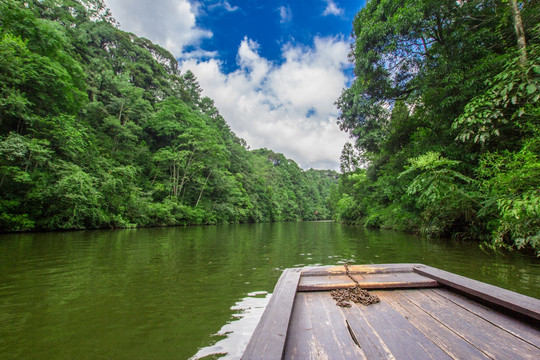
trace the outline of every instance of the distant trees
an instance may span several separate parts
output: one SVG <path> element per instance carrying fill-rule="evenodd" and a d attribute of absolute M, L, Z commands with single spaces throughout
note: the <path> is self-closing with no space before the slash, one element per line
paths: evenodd
<path fill-rule="evenodd" d="M 539 148 L 540 50 L 539 3 L 535 1 L 442 1 L 374 0 L 368 2 L 354 20 L 354 43 L 351 54 L 355 67 L 355 81 L 336 101 L 341 113 L 339 120 L 340 128 L 351 133 L 366 169 L 352 169 L 346 157 L 342 159 L 343 171 L 338 193 L 333 195 L 334 207 L 341 203 L 341 218 L 368 226 L 384 227 L 423 232 L 430 235 L 480 239 L 491 245 L 528 247 L 540 252 L 540 197 Z"/>
<path fill-rule="evenodd" d="M 247 151 L 244 141 L 232 132 L 211 99 L 202 96 L 202 91 L 193 72 L 179 73 L 177 62 L 169 52 L 145 39 L 120 31 L 101 0 L 3 0 L 0 7 L 0 230 L 67 229 L 236 222 L 309 220 L 329 218 L 328 200 L 330 185 L 337 182 L 337 174 L 329 171 L 302 170 L 293 162 L 269 150 Z"/>

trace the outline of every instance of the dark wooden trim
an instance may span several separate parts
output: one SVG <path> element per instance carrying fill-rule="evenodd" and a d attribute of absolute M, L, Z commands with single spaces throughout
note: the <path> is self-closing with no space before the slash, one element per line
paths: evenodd
<path fill-rule="evenodd" d="M 499 306 L 505 308 L 522 315 L 536 322 L 540 321 L 540 300 L 481 282 L 425 265 L 415 265 L 414 272 L 433 279 L 443 285 L 467 295 L 475 297 L 487 303 Z"/>
<path fill-rule="evenodd" d="M 286 269 L 281 276 L 277 283 L 271 298 L 254 332 L 242 357 L 245 360 L 259 359 L 272 360 L 282 359 L 290 319 L 298 285 L 300 279 L 301 269 Z"/>

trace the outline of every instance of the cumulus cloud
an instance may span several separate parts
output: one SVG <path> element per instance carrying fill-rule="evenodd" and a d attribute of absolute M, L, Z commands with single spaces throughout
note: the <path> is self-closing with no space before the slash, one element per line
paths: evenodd
<path fill-rule="evenodd" d="M 347 80 L 343 70 L 348 66 L 347 57 L 349 46 L 347 42 L 337 38 L 315 38 L 313 46 L 307 47 L 288 44 L 282 48 L 282 63 L 278 65 L 260 56 L 258 43 L 245 37 L 238 48 L 237 61 L 240 69 L 225 75 L 218 59 L 186 59 L 180 64 L 183 70 L 191 69 L 195 74 L 204 90 L 204 95 L 213 98 L 220 111 L 237 135 L 245 139 L 253 148 L 266 147 L 282 153 L 298 162 L 304 168 L 338 168 L 338 161 L 343 145 L 348 139 L 347 135 L 340 131 L 336 123 L 338 112 L 334 104 L 337 96 L 346 85 Z"/>
<path fill-rule="evenodd" d="M 208 30 L 199 28 L 196 23 L 196 18 L 198 11 L 197 5 L 187 0 L 105 0 L 106 5 L 111 9 L 113 15 L 116 19 L 120 19 L 120 29 L 134 33 L 140 36 L 145 37 L 165 48 L 173 53 L 176 57 L 182 57 L 184 47 L 199 44 L 203 39 L 212 37 L 212 32 Z M 222 5 L 230 11 L 236 10 L 225 0 Z"/>
<path fill-rule="evenodd" d="M 324 16 L 331 15 L 333 15 L 338 16 L 343 14 L 344 10 L 338 7 L 338 5 L 332 0 L 325 0 L 326 4 L 326 7 L 323 13 Z"/>

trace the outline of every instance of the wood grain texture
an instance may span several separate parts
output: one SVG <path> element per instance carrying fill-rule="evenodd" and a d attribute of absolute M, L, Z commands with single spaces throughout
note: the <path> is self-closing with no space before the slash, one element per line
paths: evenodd
<path fill-rule="evenodd" d="M 536 347 L 521 339 L 503 330 L 481 317 L 477 315 L 474 308 L 468 309 L 464 309 L 458 306 L 447 299 L 433 292 L 423 291 L 414 291 L 398 290 L 400 294 L 406 297 L 410 302 L 424 311 L 430 316 L 467 341 L 492 359 L 511 359 L 515 360 L 526 359 L 531 360 L 536 359 L 540 359 L 540 350 Z"/>
<path fill-rule="evenodd" d="M 369 359 L 451 359 L 451 357 L 419 330 L 411 324 L 407 318 L 393 308 L 385 301 L 368 306 L 355 305 L 348 309 L 344 309 L 347 320 L 359 343 Z"/>
<path fill-rule="evenodd" d="M 483 318 L 494 325 L 510 333 L 539 348 L 540 348 L 540 328 L 522 322 L 510 316 L 494 310 L 478 303 L 470 299 L 449 290 L 447 289 L 439 288 L 437 289 L 432 289 L 432 291 L 440 296 L 444 297 L 455 304 Z"/>
<path fill-rule="evenodd" d="M 464 338 L 452 331 L 439 321 L 407 299 L 406 294 L 410 291 L 378 291 L 376 294 L 401 314 L 414 326 L 418 329 L 427 337 L 454 359 L 483 360 L 491 359 L 490 357 L 478 349 Z"/>
<path fill-rule="evenodd" d="M 487 302 L 509 309 L 527 317 L 540 325 L 540 300 L 536 299 L 478 281 L 431 267 L 423 265 L 415 265 L 414 272 L 433 279 L 440 283 L 469 295 L 479 298 Z"/>
<path fill-rule="evenodd" d="M 343 312 L 336 306 L 334 301 L 327 292 L 319 292 L 315 293 L 299 293 L 296 299 L 283 358 L 289 360 L 310 360 L 327 359 L 338 360 L 367 359 L 358 345 L 354 342 L 349 333 Z"/>
<path fill-rule="evenodd" d="M 275 288 L 271 298 L 260 320 L 241 359 L 250 360 L 258 359 L 273 360 L 282 359 L 288 328 L 300 275 L 300 269 L 286 269 L 281 276 Z"/>

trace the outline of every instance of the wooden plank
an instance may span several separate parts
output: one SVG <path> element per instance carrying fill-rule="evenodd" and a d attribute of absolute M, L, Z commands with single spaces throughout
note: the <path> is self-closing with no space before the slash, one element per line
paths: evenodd
<path fill-rule="evenodd" d="M 350 308 L 343 310 L 351 329 L 360 345 L 369 359 L 451 359 L 451 357 L 409 322 L 406 318 L 387 303 L 383 301 L 369 306 L 355 305 Z"/>
<path fill-rule="evenodd" d="M 340 288 L 347 288 L 352 287 L 356 285 L 352 279 L 345 275 L 337 275 L 333 276 L 301 276 L 300 283 L 299 281 L 298 291 L 325 291 Z"/>
<path fill-rule="evenodd" d="M 479 298 L 489 303 L 504 307 L 525 316 L 540 325 L 540 300 L 520 294 L 478 281 L 474 280 L 438 269 L 423 265 L 415 265 L 413 271 L 436 280 L 440 283 L 469 295 Z"/>
<path fill-rule="evenodd" d="M 413 267 L 420 264 L 372 264 L 368 265 L 349 265 L 349 270 L 351 274 L 365 274 L 386 273 L 409 272 L 413 272 Z M 317 276 L 340 275 L 345 275 L 345 267 L 342 265 L 338 266 L 325 266 L 309 268 L 305 268 L 302 272 L 302 276 Z"/>
<path fill-rule="evenodd" d="M 300 277 L 301 269 L 286 269 L 281 276 L 277 283 L 271 298 L 260 320 L 242 357 L 242 359 L 248 360 L 257 359 L 273 360 L 282 359 L 288 328 L 297 288 Z"/>
<path fill-rule="evenodd" d="M 408 300 L 406 296 L 407 293 L 415 290 L 405 290 L 401 291 L 381 291 L 375 292 L 382 301 L 386 302 L 405 317 L 409 322 L 423 333 L 427 337 L 454 359 L 483 360 L 492 359 L 486 355 L 460 336 L 449 329 L 443 324 L 428 314 L 424 310 Z"/>
<path fill-rule="evenodd" d="M 309 310 L 306 294 L 302 293 L 297 293 L 291 318 L 285 346 L 283 359 L 295 360 L 308 359 L 310 358 L 311 346 L 312 341 L 314 340 L 313 327 Z"/>
<path fill-rule="evenodd" d="M 345 318 L 340 308 L 336 306 L 334 301 L 327 292 L 319 292 L 315 293 L 298 293 L 296 298 L 284 352 L 284 359 L 291 360 L 328 359 L 339 360 L 367 359 L 358 345 L 354 342 L 347 328 Z"/>
<path fill-rule="evenodd" d="M 460 307 L 443 297 L 438 295 L 434 292 L 420 291 L 412 291 L 398 290 L 413 304 L 422 309 L 432 317 L 490 357 L 496 359 L 508 359 L 519 360 L 524 359 L 531 360 L 540 358 L 540 350 L 536 347 L 495 326 L 491 323 L 469 311 Z"/>
<path fill-rule="evenodd" d="M 382 288 L 385 283 L 387 288 L 402 287 L 406 288 L 413 287 L 435 287 L 440 285 L 436 281 L 413 272 L 396 272 L 398 273 L 384 274 L 370 274 L 364 275 L 362 280 L 358 279 L 356 274 L 351 276 L 363 284 L 365 284 L 366 288 L 378 288 L 380 283 Z"/>
<path fill-rule="evenodd" d="M 460 295 L 447 289 L 439 288 L 437 289 L 428 290 L 434 292 L 440 296 L 444 297 L 455 304 L 467 310 L 491 323 L 496 326 L 510 333 L 539 348 L 540 348 L 540 329 L 517 320 L 507 315 L 482 305 L 470 299 Z"/>
<path fill-rule="evenodd" d="M 334 299 L 330 295 L 329 293 L 311 293 L 309 298 L 313 299 L 315 304 L 321 304 L 327 314 L 328 324 L 318 320 L 318 325 L 315 329 L 315 335 L 322 339 L 332 339 L 338 346 L 338 348 L 329 353 L 331 359 L 334 359 L 335 354 L 339 354 L 344 360 L 363 359 L 367 359 L 363 351 L 352 337 L 347 323 L 342 308 L 337 306 Z M 332 337 L 328 337 L 328 327 L 329 323 L 333 328 Z M 317 310 L 317 305 L 313 309 L 315 315 L 320 314 Z M 321 357 L 317 357 L 314 359 L 321 359 Z"/>
<path fill-rule="evenodd" d="M 371 360 L 386 359 L 395 359 L 390 350 L 378 335 L 376 330 L 363 316 L 359 316 L 347 309 L 343 311 L 346 317 L 346 322 L 350 332 L 355 341 L 363 351 L 366 357 Z"/>
<path fill-rule="evenodd" d="M 438 286 L 437 281 L 412 272 L 402 272 L 398 273 L 381 273 L 357 275 L 352 275 L 362 288 L 369 289 L 400 288 L 413 288 L 434 287 Z M 336 275 L 334 276 L 302 276 L 299 284 L 298 291 L 321 291 L 342 288 L 349 288 L 357 284 L 345 275 Z"/>

